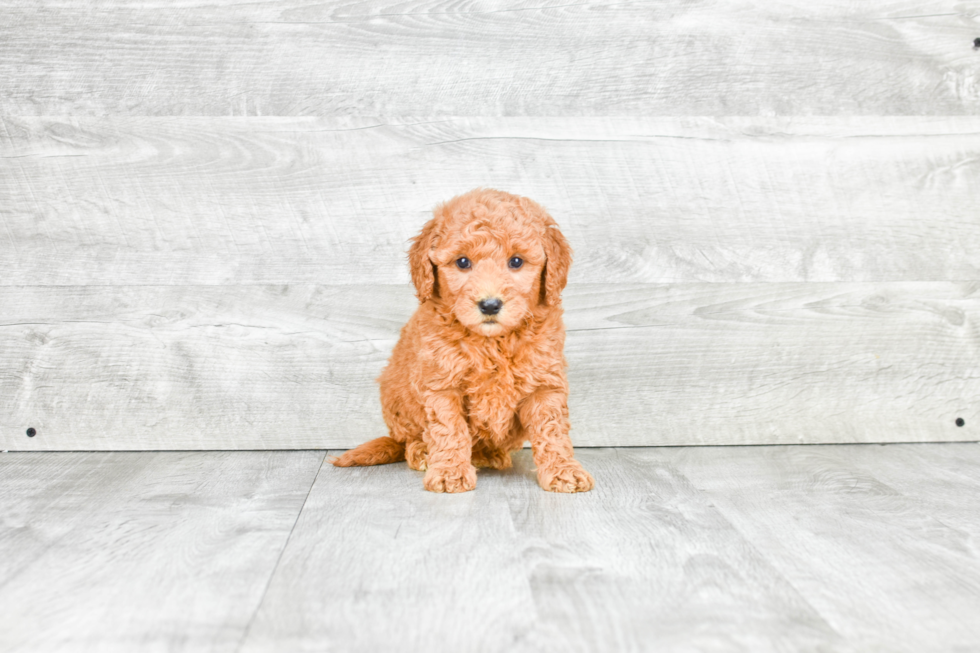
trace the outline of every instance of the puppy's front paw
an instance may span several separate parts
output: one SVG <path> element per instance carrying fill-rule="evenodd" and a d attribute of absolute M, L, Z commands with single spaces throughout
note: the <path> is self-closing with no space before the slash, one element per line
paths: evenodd
<path fill-rule="evenodd" d="M 468 463 L 459 467 L 429 467 L 425 474 L 423 482 L 425 489 L 434 492 L 458 493 L 473 490 L 476 485 L 476 468 Z"/>
<path fill-rule="evenodd" d="M 576 460 L 565 461 L 548 468 L 542 468 L 538 470 L 538 481 L 540 486 L 547 491 L 567 493 L 590 491 L 594 486 L 594 481 L 591 475 Z"/>

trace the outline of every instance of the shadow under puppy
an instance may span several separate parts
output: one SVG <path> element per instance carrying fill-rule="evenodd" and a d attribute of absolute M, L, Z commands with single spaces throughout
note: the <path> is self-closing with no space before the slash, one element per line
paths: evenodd
<path fill-rule="evenodd" d="M 375 439 L 341 455 L 332 464 L 343 467 L 381 464 L 406 460 L 411 468 L 425 472 L 424 488 L 437 492 L 471 491 L 476 485 L 476 466 L 502 469 L 512 466 L 511 454 L 530 439 L 540 487 L 550 491 L 573 492 L 592 490 L 594 480 L 573 457 L 567 406 L 568 388 L 563 351 L 565 337 L 560 292 L 565 288 L 572 252 L 553 219 L 533 200 L 495 190 L 477 189 L 438 206 L 411 246 L 408 260 L 420 305 L 404 327 L 387 366 L 379 378 L 383 413 L 391 436 Z"/>

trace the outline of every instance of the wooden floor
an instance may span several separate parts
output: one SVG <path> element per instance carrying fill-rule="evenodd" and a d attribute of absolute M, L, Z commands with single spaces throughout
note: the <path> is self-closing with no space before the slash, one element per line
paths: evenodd
<path fill-rule="evenodd" d="M 0 651 L 734 651 L 975 651 L 980 643 L 980 444 L 943 444 L 581 449 L 578 455 L 597 480 L 595 492 L 558 496 L 537 489 L 528 451 L 519 452 L 509 472 L 481 471 L 477 491 L 454 496 L 425 493 L 418 473 L 402 465 L 343 470 L 324 465 L 325 451 L 29 453 L 0 453 Z"/>

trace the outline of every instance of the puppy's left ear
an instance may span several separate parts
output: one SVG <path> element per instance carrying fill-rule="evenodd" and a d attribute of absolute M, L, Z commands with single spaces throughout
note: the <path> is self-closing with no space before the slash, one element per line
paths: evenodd
<path fill-rule="evenodd" d="M 433 247 L 438 218 L 433 218 L 424 225 L 419 235 L 412 239 L 412 243 L 408 254 L 411 277 L 420 303 L 438 295 L 436 266 L 429 257 L 430 252 Z"/>
<path fill-rule="evenodd" d="M 542 271 L 541 288 L 541 303 L 550 306 L 554 306 L 559 303 L 561 292 L 567 284 L 567 278 L 572 259 L 572 251 L 567 241 L 553 220 L 549 220 L 546 228 L 543 246 L 546 257 L 545 265 Z"/>

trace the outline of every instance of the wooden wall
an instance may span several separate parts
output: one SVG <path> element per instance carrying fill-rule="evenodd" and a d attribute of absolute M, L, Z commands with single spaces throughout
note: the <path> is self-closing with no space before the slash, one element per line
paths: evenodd
<path fill-rule="evenodd" d="M 422 3 L 0 2 L 0 370 L 0 449 L 241 449 L 346 447 L 384 433 L 374 381 L 414 304 L 403 252 L 436 203 L 479 185 L 533 196 L 553 213 L 577 252 L 566 300 L 574 442 L 579 445 L 620 445 L 977 440 L 980 426 L 980 95 L 980 2 L 859 2 Z"/>

